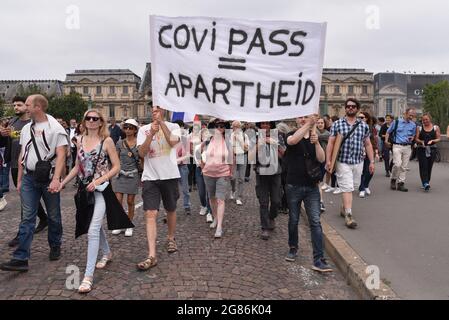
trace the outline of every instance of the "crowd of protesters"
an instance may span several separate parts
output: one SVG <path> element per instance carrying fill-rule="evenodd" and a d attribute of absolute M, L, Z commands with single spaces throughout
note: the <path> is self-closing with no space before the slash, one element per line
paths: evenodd
<path fill-rule="evenodd" d="M 323 238 L 320 216 L 326 211 L 324 194 L 331 192 L 342 196 L 340 213 L 347 227 L 353 229 L 357 227 L 353 209 L 353 192 L 357 191 L 360 199 L 371 195 L 370 183 L 374 173 L 375 161 L 384 161 L 385 175 L 390 178 L 390 189 L 406 192 L 405 181 L 412 149 L 416 148 L 422 188 L 429 191 L 433 163 L 441 132 L 426 112 L 422 117 L 422 125 L 416 125 L 416 110 L 408 108 L 403 116 L 396 120 L 390 115 L 377 119 L 368 112 L 362 110 L 356 98 L 345 101 L 345 116 L 341 118 L 313 115 L 298 117 L 292 127 L 285 122 L 264 121 L 253 124 L 213 118 L 205 124 L 197 120 L 189 129 L 182 121 L 168 122 L 165 109 L 152 107 L 152 123 L 142 126 L 134 119 L 128 119 L 119 126 L 114 119 L 107 121 L 99 111 L 91 109 L 85 113 L 79 124 L 75 118 L 67 122 L 46 113 L 48 102 L 42 95 L 33 95 L 27 98 L 15 97 L 14 102 L 15 116 L 0 125 L 1 176 L 0 195 L 0 212 L 8 205 L 4 195 L 9 191 L 9 173 L 20 194 L 21 202 L 21 220 L 17 233 L 8 245 L 15 248 L 11 261 L 1 264 L 0 269 L 6 271 L 27 271 L 33 234 L 48 228 L 49 259 L 53 261 L 60 259 L 63 228 L 61 219 L 60 192 L 75 178 L 76 237 L 87 234 L 87 260 L 84 278 L 79 288 L 79 293 L 89 293 L 93 287 L 95 269 L 105 269 L 113 257 L 102 222 L 106 217 L 108 228 L 115 236 L 123 232 L 127 238 L 133 236 L 135 197 L 141 192 L 145 215 L 148 254 L 135 266 L 140 270 L 147 270 L 157 265 L 157 218 L 162 205 L 165 211 L 168 228 L 165 249 L 169 254 L 178 251 L 176 239 L 176 216 L 178 200 L 181 194 L 184 214 L 192 214 L 191 196 L 196 189 L 201 205 L 198 214 L 205 217 L 217 240 L 226 235 L 226 204 L 229 199 L 245 208 L 247 183 L 253 170 L 255 177 L 255 192 L 259 203 L 260 233 L 261 240 L 269 240 L 279 213 L 289 214 L 287 261 L 296 261 L 299 240 L 298 227 L 302 204 L 308 218 L 313 249 L 313 270 L 320 272 L 332 271 L 324 257 Z M 126 207 L 122 204 L 126 194 Z"/>

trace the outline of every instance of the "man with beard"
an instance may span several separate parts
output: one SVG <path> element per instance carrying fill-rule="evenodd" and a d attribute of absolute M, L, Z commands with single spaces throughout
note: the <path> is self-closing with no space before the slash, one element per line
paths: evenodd
<path fill-rule="evenodd" d="M 31 121 L 25 105 L 26 98 L 16 96 L 13 101 L 15 116 L 9 122 L 6 128 L 0 128 L 0 144 L 4 143 L 6 147 L 4 159 L 5 163 L 10 163 L 11 173 L 15 187 L 17 188 L 18 166 L 18 162 L 20 151 L 19 141 L 22 128 Z M 39 203 L 38 213 L 39 223 L 34 233 L 38 233 L 46 228 L 48 224 L 46 212 L 43 208 L 41 203 Z M 19 244 L 18 233 L 15 238 L 11 240 L 8 244 L 10 247 L 14 247 Z"/>
<path fill-rule="evenodd" d="M 336 162 L 336 174 L 338 185 L 342 192 L 343 202 L 340 213 L 345 219 L 345 223 L 347 227 L 353 229 L 357 227 L 357 224 L 353 218 L 352 209 L 352 203 L 353 199 L 352 192 L 359 187 L 364 163 L 364 148 L 369 161 L 370 159 L 369 171 L 372 175 L 374 172 L 374 154 L 372 145 L 370 139 L 369 129 L 368 125 L 356 117 L 357 114 L 360 109 L 360 104 L 358 100 L 350 98 L 345 101 L 346 116 L 333 123 L 331 128 L 330 135 L 326 152 L 327 170 L 330 170 L 332 157 L 334 150 L 335 142 L 337 135 L 341 135 L 343 139 Z"/>

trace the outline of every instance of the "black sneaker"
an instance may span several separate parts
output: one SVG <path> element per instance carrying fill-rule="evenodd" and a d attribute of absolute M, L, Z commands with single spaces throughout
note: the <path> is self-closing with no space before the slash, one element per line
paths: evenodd
<path fill-rule="evenodd" d="M 184 210 L 186 215 L 190 215 L 191 213 L 191 209 L 189 208 L 185 208 Z"/>
<path fill-rule="evenodd" d="M 405 188 L 403 181 L 402 183 L 398 183 L 398 185 L 397 190 L 400 191 L 404 192 L 408 192 L 408 190 L 409 189 Z"/>
<path fill-rule="evenodd" d="M 286 261 L 293 262 L 296 260 L 297 254 L 297 248 L 290 248 L 288 253 L 285 259 Z"/>
<path fill-rule="evenodd" d="M 7 271 L 12 271 L 27 272 L 29 268 L 28 266 L 28 262 L 26 259 L 25 261 L 13 259 L 8 262 L 0 265 L 0 270 Z"/>
<path fill-rule="evenodd" d="M 38 226 L 36 228 L 34 233 L 37 234 L 45 229 L 48 225 L 48 223 L 46 219 L 45 220 L 41 219 L 39 222 Z"/>
<path fill-rule="evenodd" d="M 390 177 L 390 175 L 391 177 L 390 172 L 386 172 L 385 176 L 388 177 Z"/>
<path fill-rule="evenodd" d="M 390 184 L 391 191 L 392 190 L 396 190 L 396 181 L 395 179 L 391 179 Z"/>
<path fill-rule="evenodd" d="M 274 230 L 276 226 L 275 219 L 269 219 L 268 230 L 272 231 Z"/>
<path fill-rule="evenodd" d="M 55 261 L 60 259 L 61 253 L 60 247 L 52 247 L 50 250 L 50 252 L 49 257 L 50 261 Z"/>
<path fill-rule="evenodd" d="M 17 234 L 15 238 L 8 242 L 8 246 L 11 247 L 15 247 L 19 245 L 19 238 Z"/>

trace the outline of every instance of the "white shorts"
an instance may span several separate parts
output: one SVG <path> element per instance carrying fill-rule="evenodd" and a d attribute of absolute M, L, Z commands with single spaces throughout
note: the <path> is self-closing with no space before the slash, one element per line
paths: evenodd
<path fill-rule="evenodd" d="M 337 162 L 336 167 L 336 174 L 338 186 L 343 193 L 352 192 L 360 186 L 361 179 L 363 168 L 363 162 L 353 165 Z"/>

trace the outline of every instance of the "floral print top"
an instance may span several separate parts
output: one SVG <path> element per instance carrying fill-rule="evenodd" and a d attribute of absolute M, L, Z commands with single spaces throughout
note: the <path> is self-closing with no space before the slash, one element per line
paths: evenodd
<path fill-rule="evenodd" d="M 94 166 L 98 158 L 97 168 L 95 171 L 94 179 L 92 181 L 97 179 L 106 174 L 109 170 L 109 159 L 106 153 L 103 148 L 100 155 L 98 155 L 99 151 L 100 151 L 101 143 L 97 145 L 94 149 L 89 152 L 84 151 L 82 141 L 80 144 L 80 149 L 77 156 L 78 157 L 79 165 L 78 175 L 80 179 L 83 183 L 87 182 L 88 178 L 91 177 L 94 170 Z"/>

